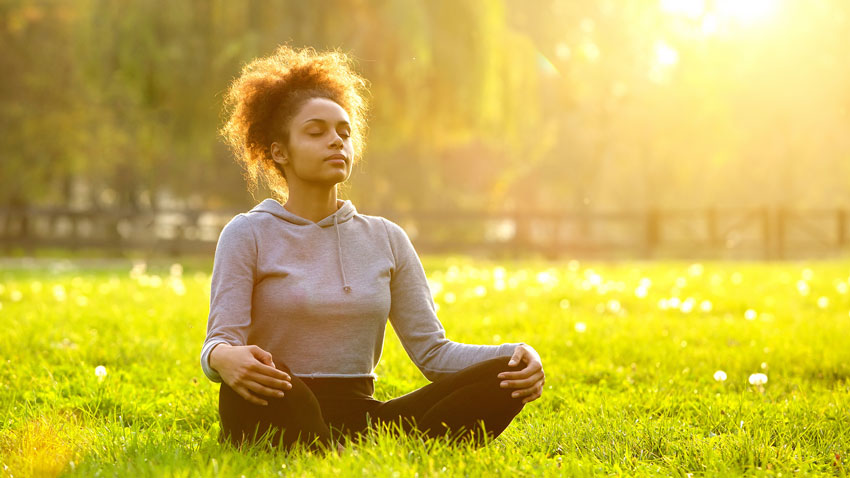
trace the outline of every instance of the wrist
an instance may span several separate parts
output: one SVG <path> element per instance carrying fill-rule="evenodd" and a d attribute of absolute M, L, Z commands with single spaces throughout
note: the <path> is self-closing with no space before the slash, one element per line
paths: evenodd
<path fill-rule="evenodd" d="M 221 353 L 226 349 L 232 347 L 230 344 L 224 343 L 221 343 L 214 345 L 209 354 L 208 359 L 209 364 L 212 369 L 218 372 L 218 367 L 221 357 Z"/>

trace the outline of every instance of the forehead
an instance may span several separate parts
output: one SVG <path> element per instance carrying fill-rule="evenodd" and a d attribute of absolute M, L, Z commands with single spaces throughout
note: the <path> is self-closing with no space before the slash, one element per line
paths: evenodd
<path fill-rule="evenodd" d="M 347 112 L 337 103 L 329 99 L 323 98 L 312 98 L 307 100 L 293 119 L 297 123 L 299 123 L 313 119 L 318 119 L 329 123 L 350 122 Z"/>

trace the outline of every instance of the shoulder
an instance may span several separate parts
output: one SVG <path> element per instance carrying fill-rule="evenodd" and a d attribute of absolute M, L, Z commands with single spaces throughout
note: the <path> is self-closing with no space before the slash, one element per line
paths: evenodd
<path fill-rule="evenodd" d="M 239 213 L 234 216 L 223 228 L 220 235 L 219 241 L 236 242 L 251 241 L 255 241 L 253 226 L 253 222 L 248 214 L 244 213 Z"/>
<path fill-rule="evenodd" d="M 382 216 L 377 216 L 358 214 L 369 222 L 378 226 L 385 230 L 391 241 L 396 241 L 400 239 L 407 239 L 407 235 L 403 228 L 394 222 Z"/>

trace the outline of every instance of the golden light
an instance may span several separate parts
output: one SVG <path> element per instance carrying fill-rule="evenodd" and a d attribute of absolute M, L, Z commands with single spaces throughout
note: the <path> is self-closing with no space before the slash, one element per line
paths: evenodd
<path fill-rule="evenodd" d="M 674 65 L 678 62 L 679 56 L 677 50 L 666 43 L 660 41 L 655 43 L 655 52 L 656 60 L 660 65 L 668 67 Z"/>
<path fill-rule="evenodd" d="M 725 17 L 744 24 L 751 24 L 766 19 L 772 15 L 777 8 L 778 0 L 715 0 L 715 12 L 721 17 Z"/>
<path fill-rule="evenodd" d="M 672 14 L 678 14 L 686 16 L 693 19 L 699 18 L 705 12 L 705 4 L 704 0 L 661 0 L 660 4 L 662 11 Z"/>
<path fill-rule="evenodd" d="M 709 35 L 718 32 L 719 23 L 736 23 L 747 26 L 766 20 L 774 14 L 778 8 L 781 0 L 716 0 L 708 3 L 704 0 L 659 0 L 660 9 L 667 14 L 687 17 L 692 20 L 701 20 L 703 33 Z"/>

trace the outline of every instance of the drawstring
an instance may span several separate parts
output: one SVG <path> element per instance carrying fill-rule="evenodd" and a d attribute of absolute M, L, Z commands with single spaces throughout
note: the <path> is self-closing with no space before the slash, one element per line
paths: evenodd
<path fill-rule="evenodd" d="M 342 257 L 342 253 L 340 233 L 338 227 L 337 216 L 338 215 L 334 214 L 334 226 L 336 230 L 337 234 L 338 244 L 338 254 L 340 266 L 343 282 L 343 290 L 347 293 L 351 292 L 351 287 L 347 283 L 345 276 L 344 267 Z"/>

